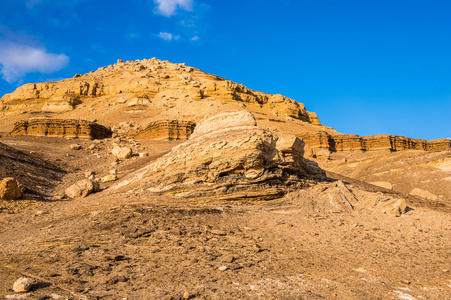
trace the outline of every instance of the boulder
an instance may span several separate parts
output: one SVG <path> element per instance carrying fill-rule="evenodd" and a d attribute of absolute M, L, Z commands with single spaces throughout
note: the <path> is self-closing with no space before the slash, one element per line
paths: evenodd
<path fill-rule="evenodd" d="M 140 186 L 148 189 L 153 192 L 172 191 L 180 196 L 189 197 L 197 197 L 211 195 L 216 195 L 221 199 L 271 199 L 283 196 L 287 191 L 287 186 L 293 189 L 309 186 L 314 183 L 304 170 L 304 162 L 303 155 L 304 143 L 294 136 L 275 133 L 268 130 L 257 127 L 255 118 L 251 113 L 244 111 L 231 111 L 221 113 L 205 119 L 198 124 L 188 141 L 173 148 L 171 152 L 151 163 L 139 171 L 133 178 L 124 181 L 114 188 L 120 188 L 127 185 L 139 182 Z"/>
<path fill-rule="evenodd" d="M 117 158 L 124 159 L 130 158 L 132 155 L 132 150 L 130 147 L 120 146 L 117 145 L 113 147 L 112 152 L 111 150 L 112 155 L 116 156 Z"/>
<path fill-rule="evenodd" d="M 30 291 L 33 285 L 32 281 L 28 278 L 24 277 L 22 277 L 20 278 L 14 282 L 13 287 L 14 292 L 21 293 Z"/>
<path fill-rule="evenodd" d="M 4 178 L 0 183 L 0 199 L 5 200 L 14 200 L 22 198 L 24 191 L 24 187 L 17 181 L 13 178 L 9 177 L 8 178 Z"/>
<path fill-rule="evenodd" d="M 99 191 L 99 183 L 96 181 L 88 179 L 84 179 L 79 181 L 65 190 L 65 194 L 70 198 L 83 198 L 92 193 L 95 192 Z"/>

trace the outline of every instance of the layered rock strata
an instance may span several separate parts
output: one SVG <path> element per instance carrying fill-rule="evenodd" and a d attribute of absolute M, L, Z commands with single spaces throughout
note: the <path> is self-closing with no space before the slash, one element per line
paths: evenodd
<path fill-rule="evenodd" d="M 171 152 L 148 165 L 131 178 L 117 185 L 116 189 L 127 186 L 127 190 L 136 182 L 140 182 L 140 188 L 153 192 L 169 194 L 185 197 L 200 197 L 207 196 L 225 200 L 256 199 L 263 200 L 279 198 L 291 190 L 310 186 L 316 183 L 306 170 L 303 157 L 304 142 L 292 135 L 277 134 L 256 126 L 256 120 L 251 113 L 243 111 L 229 111 L 208 118 L 198 124 L 188 141 L 173 148 Z"/>
<path fill-rule="evenodd" d="M 10 133 L 11 136 L 22 135 L 39 136 L 72 138 L 91 139 L 102 139 L 111 137 L 112 131 L 104 126 L 96 123 L 83 120 L 50 119 L 31 119 L 29 120 L 21 121 L 16 123 L 13 129 Z"/>
<path fill-rule="evenodd" d="M 139 130 L 133 137 L 137 140 L 186 140 L 190 137 L 193 132 L 196 125 L 194 122 L 189 121 L 167 120 L 159 120 L 161 121 L 150 122 L 146 127 Z"/>
<path fill-rule="evenodd" d="M 405 150 L 423 150 L 427 151 L 436 150 L 442 150 L 451 148 L 451 140 L 447 139 L 440 139 L 428 141 L 420 139 L 414 139 L 402 136 L 382 135 L 367 136 L 347 135 L 331 135 L 325 132 L 317 132 L 297 135 L 309 146 L 314 149 L 327 149 L 331 151 L 365 150 L 363 151 L 380 150 L 400 151 Z"/>

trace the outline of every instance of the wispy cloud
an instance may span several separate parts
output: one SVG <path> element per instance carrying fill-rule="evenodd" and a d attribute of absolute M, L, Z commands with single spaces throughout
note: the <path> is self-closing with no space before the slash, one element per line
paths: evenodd
<path fill-rule="evenodd" d="M 172 33 L 164 32 L 160 32 L 157 36 L 164 40 L 169 41 L 176 40 L 180 39 L 180 36 L 178 35 L 173 35 Z"/>
<path fill-rule="evenodd" d="M 69 57 L 64 54 L 56 54 L 48 52 L 48 50 L 43 47 L 37 47 L 19 43 L 0 40 L 0 73 L 3 79 L 10 83 L 20 80 L 23 77 L 28 73 L 37 72 L 48 74 L 58 71 L 65 67 L 69 62 Z"/>
<path fill-rule="evenodd" d="M 166 17 L 170 17 L 176 14 L 178 9 L 181 9 L 187 11 L 192 11 L 193 7 L 193 1 L 195 0 L 154 0 L 156 7 L 155 9 L 156 13 L 162 15 Z"/>

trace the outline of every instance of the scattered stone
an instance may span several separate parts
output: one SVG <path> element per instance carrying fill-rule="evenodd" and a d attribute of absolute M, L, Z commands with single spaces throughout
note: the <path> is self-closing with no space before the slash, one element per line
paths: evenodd
<path fill-rule="evenodd" d="M 139 155 L 139 157 L 147 157 L 148 155 L 148 153 L 146 152 L 140 152 Z"/>
<path fill-rule="evenodd" d="M 13 288 L 14 292 L 20 293 L 22 292 L 26 292 L 30 291 L 33 285 L 32 281 L 29 279 L 25 277 L 22 277 L 20 278 L 14 282 Z"/>
<path fill-rule="evenodd" d="M 393 187 L 391 183 L 390 182 L 382 181 L 377 181 L 375 182 L 371 182 L 369 183 L 383 188 L 384 188 L 388 189 L 393 190 Z"/>
<path fill-rule="evenodd" d="M 363 267 L 360 267 L 352 270 L 356 271 L 354 272 L 365 273 L 368 271 Z"/>
<path fill-rule="evenodd" d="M 189 299 L 191 297 L 189 292 L 187 291 L 185 291 L 183 295 L 183 299 Z"/>
<path fill-rule="evenodd" d="M 407 206 L 405 200 L 406 199 L 392 199 L 388 201 L 381 204 L 384 212 L 389 215 L 397 217 L 401 216 L 402 214 L 406 212 Z"/>
<path fill-rule="evenodd" d="M 115 284 L 119 282 L 127 282 L 128 280 L 128 278 L 124 276 L 120 275 L 116 276 L 110 279 L 105 283 L 110 284 Z"/>
<path fill-rule="evenodd" d="M 226 266 L 222 266 L 218 268 L 218 270 L 223 271 L 227 270 L 229 268 Z"/>
<path fill-rule="evenodd" d="M 14 200 L 19 199 L 23 197 L 24 189 L 24 187 L 16 180 L 14 178 L 8 177 L 9 178 L 4 178 L 0 183 L 0 199 L 5 200 Z"/>
<path fill-rule="evenodd" d="M 112 169 L 108 172 L 113 175 L 117 175 L 117 169 Z"/>
<path fill-rule="evenodd" d="M 411 195 L 416 196 L 430 200 L 437 201 L 438 199 L 438 197 L 437 196 L 433 194 L 428 191 L 418 188 L 414 188 L 410 193 Z"/>
<path fill-rule="evenodd" d="M 102 177 L 100 181 L 104 183 L 109 182 L 116 181 L 117 179 L 117 175 L 112 174 Z"/>
<path fill-rule="evenodd" d="M 91 176 L 95 175 L 95 172 L 91 170 L 89 170 L 85 172 L 85 176 L 86 178 L 90 178 Z"/>
<path fill-rule="evenodd" d="M 27 299 L 30 294 L 28 293 L 26 294 L 21 294 L 7 295 L 6 294 L 5 299 L 15 299 L 13 300 Z"/>
<path fill-rule="evenodd" d="M 81 150 L 82 148 L 82 146 L 78 144 L 71 144 L 70 147 L 71 150 Z"/>
<path fill-rule="evenodd" d="M 128 147 L 115 146 L 112 150 L 112 154 L 118 158 L 122 159 L 126 159 L 131 157 L 132 155 L 132 149 Z"/>
<path fill-rule="evenodd" d="M 88 179 L 84 179 L 79 181 L 75 184 L 69 187 L 65 190 L 65 194 L 70 198 L 83 198 L 94 192 L 100 191 L 99 190 L 99 183 L 96 181 Z"/>

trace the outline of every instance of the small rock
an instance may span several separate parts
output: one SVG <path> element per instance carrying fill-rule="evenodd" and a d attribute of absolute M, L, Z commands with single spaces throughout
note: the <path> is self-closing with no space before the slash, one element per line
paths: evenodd
<path fill-rule="evenodd" d="M 112 150 L 112 154 L 118 158 L 125 159 L 130 158 L 132 155 L 132 149 L 128 147 L 115 146 Z"/>
<path fill-rule="evenodd" d="M 369 183 L 383 188 L 384 188 L 388 189 L 393 190 L 393 187 L 391 183 L 390 182 L 382 181 L 377 181 L 375 182 L 371 182 Z"/>
<path fill-rule="evenodd" d="M 13 178 L 9 177 L 0 181 L 0 199 L 7 200 L 14 200 L 22 198 L 24 191 L 24 187 L 17 181 Z"/>
<path fill-rule="evenodd" d="M 71 144 L 70 147 L 71 150 L 80 150 L 82 149 L 81 145 L 77 144 Z"/>
<path fill-rule="evenodd" d="M 190 297 L 190 293 L 187 291 L 185 291 L 183 295 L 183 299 L 189 299 Z"/>
<path fill-rule="evenodd" d="M 368 272 L 367 271 L 364 267 L 360 267 L 356 269 L 353 269 L 355 272 L 364 273 Z"/>
<path fill-rule="evenodd" d="M 112 169 L 108 172 L 113 175 L 117 175 L 117 169 Z"/>
<path fill-rule="evenodd" d="M 104 183 L 106 182 L 110 182 L 118 180 L 117 179 L 117 175 L 111 174 L 103 177 L 102 177 L 100 181 Z"/>
<path fill-rule="evenodd" d="M 75 184 L 69 187 L 65 190 L 65 193 L 68 197 L 73 198 L 83 198 L 92 193 L 92 192 L 96 192 L 100 190 L 99 183 L 96 181 L 88 179 L 84 179 L 79 181 Z"/>
<path fill-rule="evenodd" d="M 216 235 L 223 236 L 227 235 L 227 232 L 222 230 L 211 230 L 211 232 L 210 230 L 211 234 Z"/>
<path fill-rule="evenodd" d="M 410 193 L 411 195 L 416 196 L 430 200 L 437 201 L 438 199 L 438 197 L 437 196 L 433 194 L 428 191 L 418 188 L 414 188 Z"/>
<path fill-rule="evenodd" d="M 5 299 L 15 299 L 13 300 L 27 299 L 30 294 L 28 293 L 26 294 L 21 294 L 7 295 L 6 294 Z"/>
<path fill-rule="evenodd" d="M 14 292 L 20 293 L 21 292 L 27 292 L 31 289 L 33 284 L 32 284 L 31 280 L 25 277 L 22 277 L 20 278 L 14 282 L 13 288 Z"/>
<path fill-rule="evenodd" d="M 218 268 L 218 270 L 223 271 L 227 270 L 229 268 L 226 266 L 222 266 Z"/>
<path fill-rule="evenodd" d="M 110 279 L 105 283 L 110 284 L 115 284 L 119 282 L 124 282 L 128 281 L 128 278 L 124 276 L 120 275 L 116 276 Z"/>
<path fill-rule="evenodd" d="M 88 178 L 92 176 L 93 175 L 95 175 L 95 172 L 91 170 L 89 170 L 85 172 L 85 177 Z"/>
<path fill-rule="evenodd" d="M 147 157 L 148 155 L 148 153 L 146 152 L 141 152 L 140 154 L 139 152 L 139 157 Z"/>
<path fill-rule="evenodd" d="M 398 217 L 405 213 L 407 208 L 406 203 L 404 199 L 396 199 L 389 201 L 385 202 L 382 206 L 385 213 L 392 216 Z"/>

